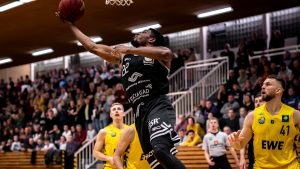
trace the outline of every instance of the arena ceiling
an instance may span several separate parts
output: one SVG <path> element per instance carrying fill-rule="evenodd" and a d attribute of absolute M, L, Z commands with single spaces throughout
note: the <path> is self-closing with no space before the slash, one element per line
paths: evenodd
<path fill-rule="evenodd" d="M 103 38 L 102 43 L 110 45 L 127 42 L 131 39 L 132 35 L 130 29 L 137 26 L 157 22 L 163 26 L 158 30 L 164 33 L 169 33 L 235 19 L 288 8 L 300 5 L 300 0 L 253 0 L 249 1 L 243 0 L 133 0 L 134 2 L 130 7 L 108 6 L 105 5 L 105 0 L 85 0 L 86 8 L 85 15 L 76 23 L 88 36 L 97 35 Z M 54 13 L 57 9 L 59 0 L 35 0 L 34 2 L 28 3 L 4 12 L 0 12 L 0 58 L 5 57 L 11 57 L 14 61 L 8 64 L 0 65 L 0 68 L 10 67 L 14 66 L 38 61 L 84 51 L 83 47 L 78 46 L 73 42 L 75 38 L 64 24 L 56 17 Z M 233 7 L 233 12 L 213 17 L 202 19 L 197 19 L 196 14 L 201 11 L 216 7 L 216 6 L 229 5 Z M 37 57 L 31 56 L 30 51 L 46 47 L 50 47 L 54 49 L 53 53 Z M 0 4 L 6 3 L 14 0 L 0 0 Z"/>

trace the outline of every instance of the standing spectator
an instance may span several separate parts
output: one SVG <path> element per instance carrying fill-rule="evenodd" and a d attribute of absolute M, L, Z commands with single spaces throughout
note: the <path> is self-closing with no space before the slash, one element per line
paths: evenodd
<path fill-rule="evenodd" d="M 90 123 L 89 122 L 88 127 L 86 139 L 83 143 L 84 144 L 88 142 L 93 139 L 96 134 L 96 131 L 94 129 L 92 124 Z"/>
<path fill-rule="evenodd" d="M 228 57 L 229 61 L 229 69 L 233 69 L 234 67 L 235 59 L 235 55 L 233 51 L 231 51 L 231 48 L 229 43 L 225 44 L 224 49 L 225 50 L 220 53 L 221 57 L 222 56 Z"/>
<path fill-rule="evenodd" d="M 79 147 L 77 143 L 74 141 L 72 136 L 68 136 L 67 141 L 66 151 L 65 156 L 65 169 L 73 169 L 74 163 L 73 158 L 74 160 L 74 154 L 78 148 Z"/>
<path fill-rule="evenodd" d="M 226 88 L 224 84 L 222 84 L 222 86 L 221 84 L 217 93 L 217 98 L 218 106 L 218 110 L 219 108 L 220 110 L 225 103 L 226 98 L 227 100 L 227 93 Z"/>
<path fill-rule="evenodd" d="M 239 45 L 237 55 L 236 61 L 238 70 L 239 69 L 242 68 L 245 68 L 249 66 L 249 55 L 247 45 L 246 39 L 242 39 Z"/>
<path fill-rule="evenodd" d="M 284 47 L 284 38 L 281 33 L 280 30 L 275 30 L 272 34 L 269 45 L 269 49 L 279 48 Z M 271 58 L 271 61 L 276 63 L 277 64 L 281 63 L 283 59 L 283 56 L 281 55 L 276 55 Z"/>
<path fill-rule="evenodd" d="M 249 50 L 251 53 L 249 54 L 253 54 L 254 51 L 261 51 L 266 49 L 266 43 L 264 39 L 257 37 L 257 33 L 253 32 L 255 33 L 252 33 L 252 35 L 248 45 Z"/>
<path fill-rule="evenodd" d="M 177 124 L 175 126 L 175 131 L 177 132 L 182 131 L 185 136 L 187 129 L 186 131 L 187 127 L 187 122 L 185 118 L 185 116 L 186 115 L 182 114 L 178 116 Z"/>
<path fill-rule="evenodd" d="M 239 161 L 237 157 L 237 155 L 235 151 L 230 145 L 227 138 L 227 134 L 220 131 L 219 130 L 218 118 L 213 118 L 209 121 L 210 125 L 210 132 L 205 135 L 203 141 L 203 146 L 202 146 L 205 153 L 205 158 L 209 165 L 209 169 L 231 169 L 231 167 L 226 156 L 226 150 L 228 147 L 235 160 L 237 168 L 239 168 Z"/>

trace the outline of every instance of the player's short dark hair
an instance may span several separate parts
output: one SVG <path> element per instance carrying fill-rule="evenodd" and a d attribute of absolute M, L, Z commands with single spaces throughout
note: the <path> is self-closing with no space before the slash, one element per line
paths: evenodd
<path fill-rule="evenodd" d="M 154 46 L 165 46 L 165 42 L 164 38 L 162 34 L 156 30 L 152 28 L 148 29 L 151 31 L 152 36 L 156 39 L 154 43 Z"/>
<path fill-rule="evenodd" d="M 277 76 L 275 75 L 270 75 L 266 78 L 276 79 L 275 80 L 279 82 L 283 89 L 285 89 L 286 85 L 285 81 Z"/>

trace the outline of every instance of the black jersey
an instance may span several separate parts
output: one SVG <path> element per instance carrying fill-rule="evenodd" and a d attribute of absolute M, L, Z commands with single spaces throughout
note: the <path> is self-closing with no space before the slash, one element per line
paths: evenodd
<path fill-rule="evenodd" d="M 122 76 L 121 80 L 129 102 L 130 102 L 133 108 L 136 108 L 139 103 L 149 101 L 157 96 L 167 94 L 169 89 L 169 83 L 167 77 L 168 73 L 168 69 L 157 60 L 156 60 L 141 56 L 125 55 L 122 61 Z"/>

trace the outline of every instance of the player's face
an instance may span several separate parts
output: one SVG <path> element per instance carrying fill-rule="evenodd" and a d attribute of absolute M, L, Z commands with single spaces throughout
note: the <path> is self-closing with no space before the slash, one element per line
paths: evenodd
<path fill-rule="evenodd" d="M 276 94 L 279 92 L 280 88 L 278 84 L 275 79 L 267 78 L 263 83 L 261 92 L 262 100 L 265 101 L 269 101 L 276 97 Z"/>
<path fill-rule="evenodd" d="M 124 109 L 122 105 L 116 104 L 118 105 L 113 105 L 110 110 L 110 115 L 113 120 L 119 119 L 123 119 L 124 113 Z"/>
<path fill-rule="evenodd" d="M 138 33 L 134 36 L 132 42 L 131 40 L 131 44 L 135 47 L 144 46 L 148 43 L 149 38 L 151 37 L 151 33 L 150 30 L 145 30 L 142 32 Z"/>

